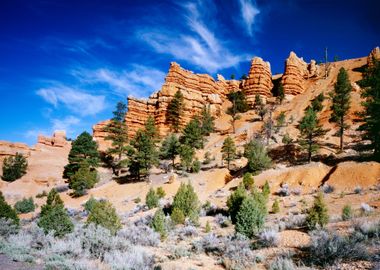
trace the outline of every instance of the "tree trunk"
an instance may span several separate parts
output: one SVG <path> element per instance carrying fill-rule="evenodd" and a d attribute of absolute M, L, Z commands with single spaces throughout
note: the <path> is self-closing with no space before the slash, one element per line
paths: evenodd
<path fill-rule="evenodd" d="M 342 116 L 340 126 L 340 151 L 343 151 L 343 144 L 344 128 L 344 120 Z"/>

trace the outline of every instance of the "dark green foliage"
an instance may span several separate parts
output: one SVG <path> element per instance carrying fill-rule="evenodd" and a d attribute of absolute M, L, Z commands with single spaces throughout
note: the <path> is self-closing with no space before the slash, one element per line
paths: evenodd
<path fill-rule="evenodd" d="M 197 158 L 193 161 L 192 165 L 192 169 L 191 169 L 193 173 L 198 173 L 200 171 L 201 167 L 201 163 Z"/>
<path fill-rule="evenodd" d="M 180 143 L 188 145 L 192 147 L 192 148 L 201 149 L 204 147 L 204 141 L 202 131 L 201 123 L 198 117 L 195 117 L 186 125 L 182 132 L 182 136 L 180 138 Z"/>
<path fill-rule="evenodd" d="M 282 83 L 280 82 L 278 86 L 278 94 L 276 98 L 279 102 L 281 105 L 285 97 L 284 89 Z"/>
<path fill-rule="evenodd" d="M 298 128 L 301 134 L 300 145 L 301 143 L 302 148 L 307 149 L 308 155 L 308 161 L 311 162 L 312 154 L 318 150 L 319 146 L 318 138 L 326 134 L 326 132 L 319 123 L 319 120 L 316 113 L 312 108 L 308 108 L 304 116 L 299 123 Z"/>
<path fill-rule="evenodd" d="M 153 188 L 150 188 L 147 194 L 146 195 L 146 204 L 150 210 L 151 209 L 154 208 L 158 206 L 159 198 L 157 194 L 156 193 Z"/>
<path fill-rule="evenodd" d="M 161 199 L 165 197 L 166 195 L 166 193 L 162 187 L 158 187 L 156 191 L 156 193 L 159 199 Z"/>
<path fill-rule="evenodd" d="M 235 133 L 235 121 L 239 119 L 241 117 L 237 114 L 246 112 L 249 108 L 249 107 L 246 101 L 246 97 L 244 93 L 245 92 L 239 91 L 235 92 L 232 92 L 227 95 L 228 99 L 231 101 L 232 105 L 227 110 L 227 114 L 231 115 L 232 119 L 233 132 Z"/>
<path fill-rule="evenodd" d="M 130 166 L 129 170 L 132 176 L 137 177 L 140 181 L 141 175 L 145 176 L 149 174 L 149 169 L 154 165 L 158 164 L 158 154 L 155 138 L 147 134 L 152 131 L 147 130 L 143 130 L 139 129 L 136 133 L 134 138 L 131 142 L 131 147 L 128 153 Z"/>
<path fill-rule="evenodd" d="M 239 185 L 235 191 L 228 197 L 227 202 L 228 211 L 231 218 L 232 223 L 235 224 L 236 222 L 236 217 L 239 210 L 244 199 L 248 196 L 244 186 L 243 185 Z"/>
<path fill-rule="evenodd" d="M 332 102 L 331 108 L 332 112 L 330 119 L 330 121 L 336 123 L 339 129 L 336 135 L 340 137 L 340 150 L 343 151 L 343 146 L 344 130 L 348 128 L 345 120 L 350 107 L 350 103 L 352 87 L 346 70 L 342 67 L 339 71 L 338 77 L 334 87 L 334 91 L 330 95 Z"/>
<path fill-rule="evenodd" d="M 184 99 L 183 95 L 179 89 L 175 94 L 173 98 L 170 102 L 167 109 L 167 120 L 170 124 L 172 129 L 174 132 L 178 132 L 180 127 L 180 122 L 183 110 L 184 104 Z"/>
<path fill-rule="evenodd" d="M 363 123 L 359 128 L 359 130 L 363 131 L 363 139 L 371 141 L 370 148 L 374 150 L 374 155 L 375 159 L 380 160 L 380 61 L 373 59 L 373 65 L 368 68 L 363 75 L 363 79 L 359 83 L 360 86 L 364 88 L 360 96 L 366 100 L 361 104 L 364 108 L 363 112 L 359 113 L 363 122 Z"/>
<path fill-rule="evenodd" d="M 244 174 L 243 179 L 242 181 L 245 188 L 245 189 L 250 190 L 253 188 L 254 184 L 254 179 L 251 173 L 248 172 Z"/>
<path fill-rule="evenodd" d="M 222 154 L 222 158 L 227 162 L 227 167 L 229 171 L 230 168 L 230 162 L 236 159 L 236 147 L 234 142 L 232 138 L 230 137 L 228 137 L 224 140 L 223 145 L 221 150 Z"/>
<path fill-rule="evenodd" d="M 152 138 L 154 142 L 158 142 L 159 140 L 158 131 L 155 125 L 155 121 L 153 117 L 151 116 L 150 115 L 145 123 L 145 132 L 147 135 L 148 136 Z"/>
<path fill-rule="evenodd" d="M 231 74 L 230 78 L 233 80 L 235 79 L 235 74 Z"/>
<path fill-rule="evenodd" d="M 32 212 L 35 210 L 35 206 L 34 201 L 32 197 L 28 198 L 30 199 L 24 198 L 20 201 L 16 202 L 14 206 L 15 210 L 19 213 L 27 213 Z"/>
<path fill-rule="evenodd" d="M 18 226 L 19 224 L 19 219 L 15 210 L 6 202 L 4 197 L 1 191 L 0 192 L 0 218 L 3 218 L 11 220 L 14 224 Z"/>
<path fill-rule="evenodd" d="M 155 213 L 152 220 L 151 225 L 151 226 L 156 232 L 160 234 L 161 238 L 165 238 L 167 233 L 166 231 L 165 220 L 165 215 L 162 209 L 158 209 Z"/>
<path fill-rule="evenodd" d="M 269 183 L 270 182 L 266 181 L 262 189 L 262 193 L 265 198 L 268 198 L 271 192 L 270 189 Z"/>
<path fill-rule="evenodd" d="M 3 172 L 2 176 L 2 180 L 10 182 L 18 179 L 25 175 L 27 170 L 28 164 L 26 159 L 22 154 L 16 153 L 15 157 L 11 156 L 4 159 L 2 168 Z"/>
<path fill-rule="evenodd" d="M 108 133 L 104 140 L 108 140 L 112 141 L 112 146 L 107 150 L 107 154 L 111 157 L 112 161 L 110 162 L 112 168 L 115 175 L 118 176 L 122 167 L 126 165 L 126 159 L 122 159 L 126 154 L 128 150 L 128 132 L 126 123 L 125 119 L 125 115 L 127 110 L 127 106 L 122 102 L 117 103 L 116 111 L 113 112 L 114 117 L 111 120 L 109 124 L 105 127 L 104 131 Z"/>
<path fill-rule="evenodd" d="M 309 229 L 312 230 L 316 228 L 317 228 L 317 226 L 323 227 L 327 224 L 329 220 L 328 211 L 326 204 L 325 204 L 322 192 L 319 192 L 317 196 L 314 201 L 314 205 L 308 210 L 308 213 L 306 219 L 306 223 Z"/>
<path fill-rule="evenodd" d="M 286 145 L 288 145 L 292 143 L 293 143 L 293 139 L 291 137 L 287 132 L 283 137 L 282 139 L 282 143 Z"/>
<path fill-rule="evenodd" d="M 211 227 L 209 221 L 207 221 L 205 227 L 205 232 L 208 233 L 211 231 Z"/>
<path fill-rule="evenodd" d="M 46 204 L 41 207 L 41 212 L 40 217 L 38 221 L 38 226 L 42 228 L 46 234 L 47 233 L 53 231 L 54 231 L 54 236 L 61 237 L 73 231 L 74 226 L 70 218 L 58 193 L 54 188 L 49 193 L 47 199 Z"/>
<path fill-rule="evenodd" d="M 189 183 L 187 184 L 181 183 L 181 184 L 173 200 L 172 209 L 178 208 L 178 209 L 182 211 L 185 217 L 199 216 L 200 207 L 200 203 L 198 199 L 198 197 L 194 190 L 193 186 Z"/>
<path fill-rule="evenodd" d="M 351 219 L 353 215 L 353 213 L 352 209 L 350 205 L 345 205 L 342 210 L 342 220 L 346 221 Z"/>
<path fill-rule="evenodd" d="M 186 144 L 185 145 L 181 145 L 180 149 L 180 153 L 181 165 L 185 171 L 191 171 L 192 167 L 193 161 L 195 154 L 194 148 Z"/>
<path fill-rule="evenodd" d="M 265 169 L 269 168 L 271 164 L 271 160 L 264 145 L 258 140 L 253 139 L 248 143 L 244 146 L 244 158 L 245 156 L 248 160 L 248 164 L 247 165 L 249 170 L 255 174 Z"/>
<path fill-rule="evenodd" d="M 275 214 L 280 212 L 280 208 L 278 199 L 276 198 L 272 206 L 272 213 L 273 213 Z"/>
<path fill-rule="evenodd" d="M 209 151 L 206 151 L 204 155 L 204 157 L 203 164 L 204 164 L 206 165 L 211 163 L 211 155 Z"/>
<path fill-rule="evenodd" d="M 180 224 L 184 224 L 185 220 L 185 215 L 184 217 L 183 211 L 178 208 L 174 208 L 172 211 L 171 215 L 171 219 L 172 221 L 175 225 Z"/>
<path fill-rule="evenodd" d="M 74 197 L 78 197 L 82 196 L 86 194 L 86 190 L 93 188 L 94 186 L 98 181 L 97 171 L 94 169 L 90 169 L 88 165 L 84 163 L 84 165 L 80 167 L 78 171 L 74 172 L 76 173 L 70 177 L 69 182 L 69 187 L 73 189 L 74 190 L 73 195 Z"/>
<path fill-rule="evenodd" d="M 106 201 L 97 201 L 99 202 L 94 203 L 87 219 L 87 224 L 92 223 L 96 224 L 94 225 L 99 225 L 107 229 L 113 234 L 115 234 L 120 228 L 121 230 L 121 224 L 120 219 L 116 212 L 116 210 L 110 202 Z"/>
<path fill-rule="evenodd" d="M 279 128 L 283 127 L 285 124 L 286 119 L 285 112 L 281 112 L 276 119 L 277 120 L 276 127 L 277 125 L 277 130 L 278 132 Z"/>
<path fill-rule="evenodd" d="M 237 232 L 251 238 L 256 234 L 261 231 L 264 225 L 265 220 L 266 216 L 266 210 L 264 211 L 263 207 L 260 201 L 256 199 L 256 198 L 252 196 L 248 196 L 248 197 L 244 199 L 237 214 L 236 219 L 236 223 L 235 228 Z"/>
<path fill-rule="evenodd" d="M 94 168 L 98 166 L 99 160 L 99 154 L 97 148 L 97 143 L 93 139 L 91 135 L 87 132 L 82 132 L 77 138 L 77 139 L 72 142 L 72 147 L 69 154 L 68 158 L 69 162 L 64 168 L 63 177 L 68 179 L 75 174 L 75 172 L 79 170 L 80 166 L 84 164 L 88 165 L 90 168 Z"/>
<path fill-rule="evenodd" d="M 214 117 L 211 115 L 209 105 L 208 107 L 204 106 L 201 113 L 200 117 L 201 127 L 201 132 L 203 136 L 207 136 L 214 131 L 215 127 L 214 126 Z"/>
<path fill-rule="evenodd" d="M 84 209 L 88 212 L 91 212 L 93 208 L 96 204 L 98 202 L 92 195 L 86 202 L 84 205 Z"/>
<path fill-rule="evenodd" d="M 254 105 L 255 109 L 257 109 L 261 106 L 263 106 L 263 102 L 261 96 L 258 94 L 256 94 L 255 97 Z"/>
<path fill-rule="evenodd" d="M 267 108 L 266 108 L 261 96 L 257 94 L 255 96 L 255 102 L 254 107 L 256 111 L 256 112 L 260 117 L 262 122 L 264 119 L 264 117 L 268 111 Z"/>
<path fill-rule="evenodd" d="M 245 74 L 243 74 L 240 79 L 243 80 L 249 79 L 247 78 L 249 77 Z"/>
<path fill-rule="evenodd" d="M 173 168 L 175 164 L 175 160 L 176 156 L 180 153 L 180 143 L 176 135 L 172 134 L 168 136 L 167 136 L 162 143 L 160 150 L 160 154 L 163 159 L 169 159 L 173 162 L 172 163 Z"/>
<path fill-rule="evenodd" d="M 319 112 L 322 111 L 323 107 L 323 104 L 322 104 L 325 98 L 326 97 L 322 94 L 324 93 L 320 93 L 318 96 L 311 101 L 311 105 L 307 108 L 312 108 L 315 112 Z"/>

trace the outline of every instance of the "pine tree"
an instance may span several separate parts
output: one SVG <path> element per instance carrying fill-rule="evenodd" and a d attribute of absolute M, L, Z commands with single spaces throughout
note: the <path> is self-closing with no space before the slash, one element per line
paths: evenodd
<path fill-rule="evenodd" d="M 342 67 L 339 71 L 338 77 L 334 87 L 334 91 L 330 95 L 332 102 L 331 108 L 332 112 L 330 119 L 330 121 L 336 123 L 339 129 L 336 135 L 340 137 L 340 149 L 342 152 L 343 148 L 344 130 L 348 128 L 348 126 L 345 121 L 346 120 L 346 116 L 350 107 L 350 103 L 352 87 L 346 70 Z"/>
<path fill-rule="evenodd" d="M 43 229 L 45 233 L 49 233 L 49 232 L 53 231 L 55 236 L 62 237 L 67 234 L 73 231 L 74 225 L 71 220 L 64 206 L 63 202 L 58 193 L 54 188 L 48 193 L 46 204 L 41 207 L 41 213 L 37 225 Z"/>
<path fill-rule="evenodd" d="M 244 174 L 242 182 L 245 188 L 245 189 L 250 190 L 253 188 L 254 184 L 254 179 L 251 173 L 248 172 Z"/>
<path fill-rule="evenodd" d="M 236 159 L 236 147 L 234 142 L 232 138 L 230 137 L 228 137 L 224 140 L 223 145 L 221 150 L 222 154 L 222 158 L 227 162 L 227 168 L 229 171 L 230 167 L 230 162 Z"/>
<path fill-rule="evenodd" d="M 325 99 L 325 97 L 323 93 L 321 93 L 311 101 L 311 104 L 307 109 L 311 107 L 315 112 L 319 112 L 322 111 L 323 107 L 323 104 L 322 104 Z"/>
<path fill-rule="evenodd" d="M 159 141 L 159 138 L 158 131 L 155 125 L 155 121 L 153 117 L 151 116 L 150 115 L 145 123 L 145 133 L 146 133 L 148 137 L 152 138 L 155 143 Z"/>
<path fill-rule="evenodd" d="M 204 140 L 202 132 L 201 123 L 198 117 L 194 117 L 185 127 L 182 132 L 182 136 L 180 138 L 180 143 L 188 145 L 192 147 L 192 148 L 201 149 L 204 147 Z"/>
<path fill-rule="evenodd" d="M 327 206 L 326 205 L 324 201 L 323 195 L 320 191 L 314 201 L 314 205 L 308 210 L 308 214 L 306 218 L 306 223 L 309 229 L 312 230 L 319 226 L 323 227 L 327 224 L 329 219 Z"/>
<path fill-rule="evenodd" d="M 96 170 L 92 169 L 86 164 L 82 164 L 82 166 L 76 171 L 74 175 L 70 177 L 69 182 L 69 187 L 73 189 L 74 191 L 72 195 L 75 197 L 79 197 L 85 195 L 86 191 L 87 190 L 93 188 L 94 186 L 98 181 L 98 176 Z"/>
<path fill-rule="evenodd" d="M 121 224 L 120 219 L 116 212 L 116 210 L 113 206 L 109 201 L 101 200 L 103 201 L 97 201 L 93 206 L 90 212 L 86 222 L 87 224 L 94 223 L 95 225 L 99 225 L 109 230 L 112 234 L 116 234 L 117 231 L 122 228 Z"/>
<path fill-rule="evenodd" d="M 165 238 L 167 233 L 165 223 L 165 215 L 162 209 L 158 209 L 155 213 L 152 220 L 151 225 L 151 226 L 153 229 L 155 231 L 160 234 L 161 238 Z"/>
<path fill-rule="evenodd" d="M 184 99 L 183 95 L 179 89 L 175 94 L 173 98 L 170 102 L 167 109 L 167 120 L 170 124 L 172 129 L 175 133 L 179 131 L 181 118 L 184 105 Z"/>
<path fill-rule="evenodd" d="M 232 105 L 227 110 L 227 114 L 231 115 L 232 119 L 233 132 L 235 133 L 235 121 L 239 119 L 240 119 L 239 113 L 243 113 L 247 111 L 248 111 L 249 107 L 247 102 L 245 93 L 242 91 L 235 91 L 237 92 L 232 92 L 227 95 L 228 99 L 231 101 Z"/>
<path fill-rule="evenodd" d="M 104 130 L 107 134 L 104 140 L 108 140 L 112 141 L 112 146 L 107 150 L 107 154 L 109 154 L 112 158 L 111 166 L 115 175 L 118 176 L 122 167 L 126 165 L 126 159 L 123 159 L 123 156 L 125 156 L 128 150 L 128 133 L 125 118 L 127 107 L 123 102 L 118 102 L 116 107 L 116 111 L 113 112 L 114 117 L 111 119 L 110 123 L 106 126 Z"/>
<path fill-rule="evenodd" d="M 240 184 L 234 192 L 228 197 L 227 202 L 228 212 L 231 218 L 232 223 L 235 224 L 236 222 L 236 216 L 240 209 L 240 207 L 244 199 L 248 196 L 246 191 L 244 185 Z"/>
<path fill-rule="evenodd" d="M 265 169 L 269 168 L 271 164 L 271 160 L 264 145 L 258 140 L 253 139 L 248 143 L 244 146 L 244 155 L 248 160 L 248 169 L 254 173 L 257 173 Z"/>
<path fill-rule="evenodd" d="M 5 181 L 11 182 L 16 180 L 20 178 L 24 175 L 26 174 L 27 166 L 28 168 L 28 163 L 26 159 L 22 154 L 18 153 L 14 156 L 15 157 L 11 156 L 4 159 L 2 168 L 3 172 L 2 176 L 1 178 Z"/>
<path fill-rule="evenodd" d="M 363 112 L 359 113 L 364 123 L 359 127 L 359 130 L 363 131 L 363 139 L 371 141 L 370 147 L 374 150 L 374 155 L 375 159 L 380 160 L 380 61 L 373 58 L 373 63 L 365 72 L 362 79 L 359 83 L 362 88 L 364 88 L 361 95 L 365 100 L 362 104 L 364 108 Z"/>
<path fill-rule="evenodd" d="M 154 189 L 152 188 L 151 187 L 146 195 L 146 204 L 150 210 L 151 209 L 157 207 L 159 202 L 159 198 Z"/>
<path fill-rule="evenodd" d="M 187 184 L 181 183 L 180 187 L 175 195 L 173 200 L 172 209 L 177 209 L 181 210 L 185 217 L 191 217 L 195 215 L 197 216 L 199 215 L 200 207 L 200 203 L 197 195 L 193 187 L 190 183 Z"/>
<path fill-rule="evenodd" d="M 181 145 L 180 149 L 180 153 L 179 153 L 181 161 L 181 165 L 185 171 L 190 171 L 192 167 L 193 161 L 195 154 L 194 147 L 193 149 L 190 145 L 184 144 L 185 145 Z"/>
<path fill-rule="evenodd" d="M 0 219 L 2 219 L 2 218 L 10 220 L 17 226 L 19 225 L 19 218 L 15 209 L 12 208 L 6 201 L 1 191 L 0 192 Z"/>
<path fill-rule="evenodd" d="M 211 115 L 209 106 L 204 106 L 201 113 L 200 117 L 201 127 L 201 131 L 203 136 L 209 136 L 210 134 L 210 133 L 214 132 L 215 127 L 214 126 L 214 117 Z"/>
<path fill-rule="evenodd" d="M 98 151 L 97 144 L 93 139 L 91 135 L 87 132 L 82 132 L 77 138 L 77 139 L 72 142 L 72 147 L 69 154 L 68 159 L 69 163 L 64 167 L 63 177 L 67 179 L 74 175 L 76 171 L 78 171 L 81 165 L 85 163 L 91 168 L 96 168 L 99 163 L 99 155 Z"/>
<path fill-rule="evenodd" d="M 256 112 L 260 117 L 262 122 L 264 119 L 264 118 L 268 111 L 267 108 L 266 108 L 261 96 L 257 94 L 255 96 L 255 102 L 254 107 L 256 111 Z"/>
<path fill-rule="evenodd" d="M 178 139 L 175 134 L 170 134 L 170 135 L 166 137 L 162 143 L 160 150 L 160 154 L 163 159 L 170 159 L 172 162 L 173 169 L 175 165 L 175 160 L 176 156 L 180 153 L 180 149 L 181 145 Z"/>
<path fill-rule="evenodd" d="M 286 119 L 285 112 L 282 111 L 277 117 L 276 120 L 277 121 L 276 125 L 277 127 L 276 132 L 278 132 L 280 128 L 284 126 Z"/>
<path fill-rule="evenodd" d="M 278 94 L 276 98 L 279 102 L 281 105 L 285 97 L 284 89 L 282 84 L 280 81 L 278 88 Z"/>
<path fill-rule="evenodd" d="M 263 102 L 261 96 L 258 94 L 255 95 L 254 108 L 257 110 L 259 107 L 263 106 Z"/>
<path fill-rule="evenodd" d="M 312 108 L 308 108 L 304 116 L 299 123 L 298 128 L 301 134 L 301 138 L 300 143 L 303 148 L 307 149 L 308 153 L 308 162 L 311 162 L 312 153 L 316 152 L 319 147 L 318 142 L 318 138 L 322 136 L 326 133 L 326 130 L 322 129 L 321 125 L 319 124 L 319 120 L 316 113 Z"/>

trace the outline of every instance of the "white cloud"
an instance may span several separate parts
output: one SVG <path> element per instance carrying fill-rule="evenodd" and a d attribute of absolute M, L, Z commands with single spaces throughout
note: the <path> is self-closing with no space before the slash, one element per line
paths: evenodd
<path fill-rule="evenodd" d="M 260 13 L 260 11 L 255 4 L 254 1 L 248 0 L 239 0 L 240 4 L 241 15 L 243 20 L 243 24 L 244 24 L 249 35 L 252 36 L 255 30 L 253 27 L 254 27 L 255 20 L 256 16 Z"/>
<path fill-rule="evenodd" d="M 163 27 L 154 29 L 148 28 L 142 31 L 137 31 L 136 36 L 144 41 L 158 52 L 170 54 L 180 60 L 184 60 L 190 63 L 198 66 L 212 73 L 235 65 L 242 61 L 250 59 L 244 55 L 234 55 L 226 45 L 226 43 L 216 36 L 212 29 L 206 25 L 208 25 L 204 17 L 201 12 L 202 8 L 204 9 L 206 5 L 200 1 L 196 3 L 188 3 L 181 6 L 185 9 L 184 20 L 191 34 L 178 35 L 173 29 L 169 30 Z"/>
<path fill-rule="evenodd" d="M 81 90 L 76 89 L 62 85 L 57 84 L 50 87 L 42 88 L 37 91 L 37 94 L 42 97 L 46 101 L 56 107 L 61 103 L 67 107 L 70 110 L 82 116 L 94 115 L 104 110 L 106 106 L 105 101 L 105 97 L 101 95 L 92 95 L 85 92 Z"/>
<path fill-rule="evenodd" d="M 76 117 L 70 115 L 62 119 L 52 119 L 52 130 L 64 130 L 68 132 L 70 132 L 71 131 L 73 126 L 77 125 L 80 123 L 80 119 Z"/>
<path fill-rule="evenodd" d="M 140 65 L 132 65 L 131 70 L 117 70 L 109 68 L 101 68 L 93 70 L 79 69 L 72 71 L 72 74 L 78 78 L 83 84 L 92 84 L 103 83 L 108 85 L 110 89 L 118 94 L 127 95 L 132 95 L 138 97 L 145 97 L 154 91 L 160 89 L 164 81 L 165 73 L 160 70 Z"/>

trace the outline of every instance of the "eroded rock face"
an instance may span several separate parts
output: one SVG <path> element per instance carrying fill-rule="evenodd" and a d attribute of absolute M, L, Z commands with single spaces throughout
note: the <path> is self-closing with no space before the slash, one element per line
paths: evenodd
<path fill-rule="evenodd" d="M 372 66 L 373 64 L 373 59 L 375 59 L 380 60 L 380 48 L 378 47 L 377 47 L 373 49 L 370 53 L 367 59 L 368 66 Z"/>
<path fill-rule="evenodd" d="M 9 156 L 15 156 L 17 152 L 18 153 L 22 154 L 27 157 L 30 156 L 31 148 L 30 150 L 29 146 L 23 143 L 13 143 L 6 141 L 0 141 L 0 159 L 2 159 Z"/>
<path fill-rule="evenodd" d="M 180 121 L 182 126 L 186 125 L 194 115 L 199 114 L 205 105 L 209 106 L 212 115 L 217 116 L 221 115 L 222 104 L 225 99 L 228 92 L 238 86 L 239 82 L 226 81 L 222 76 L 219 76 L 217 81 L 207 74 L 196 74 L 190 71 L 181 68 L 179 64 L 173 62 L 170 65 L 169 71 L 165 79 L 165 82 L 160 90 L 152 95 L 147 99 L 137 99 L 132 97 L 128 97 L 128 111 L 125 118 L 127 123 L 129 136 L 133 137 L 137 130 L 143 127 L 149 116 L 152 116 L 155 120 L 156 125 L 161 136 L 168 134 L 170 127 L 167 121 L 167 107 L 177 91 L 180 90 L 184 97 L 184 109 Z M 93 136 L 98 142 L 101 149 L 102 143 L 106 135 L 103 130 L 107 123 L 106 121 L 96 124 L 93 128 Z"/>
<path fill-rule="evenodd" d="M 271 70 L 269 62 L 264 62 L 262 58 L 258 57 L 254 57 L 251 62 L 251 65 L 248 77 L 243 83 L 242 88 L 246 94 L 248 104 L 254 105 L 255 96 L 258 94 L 265 97 L 271 97 L 272 95 L 271 91 L 273 87 Z"/>
<path fill-rule="evenodd" d="M 43 135 L 40 135 L 39 134 L 37 143 L 39 144 L 43 144 L 49 146 L 58 147 L 62 147 L 66 146 L 68 142 L 67 143 L 66 136 L 66 132 L 64 131 L 55 131 L 52 137 L 48 137 Z"/>

